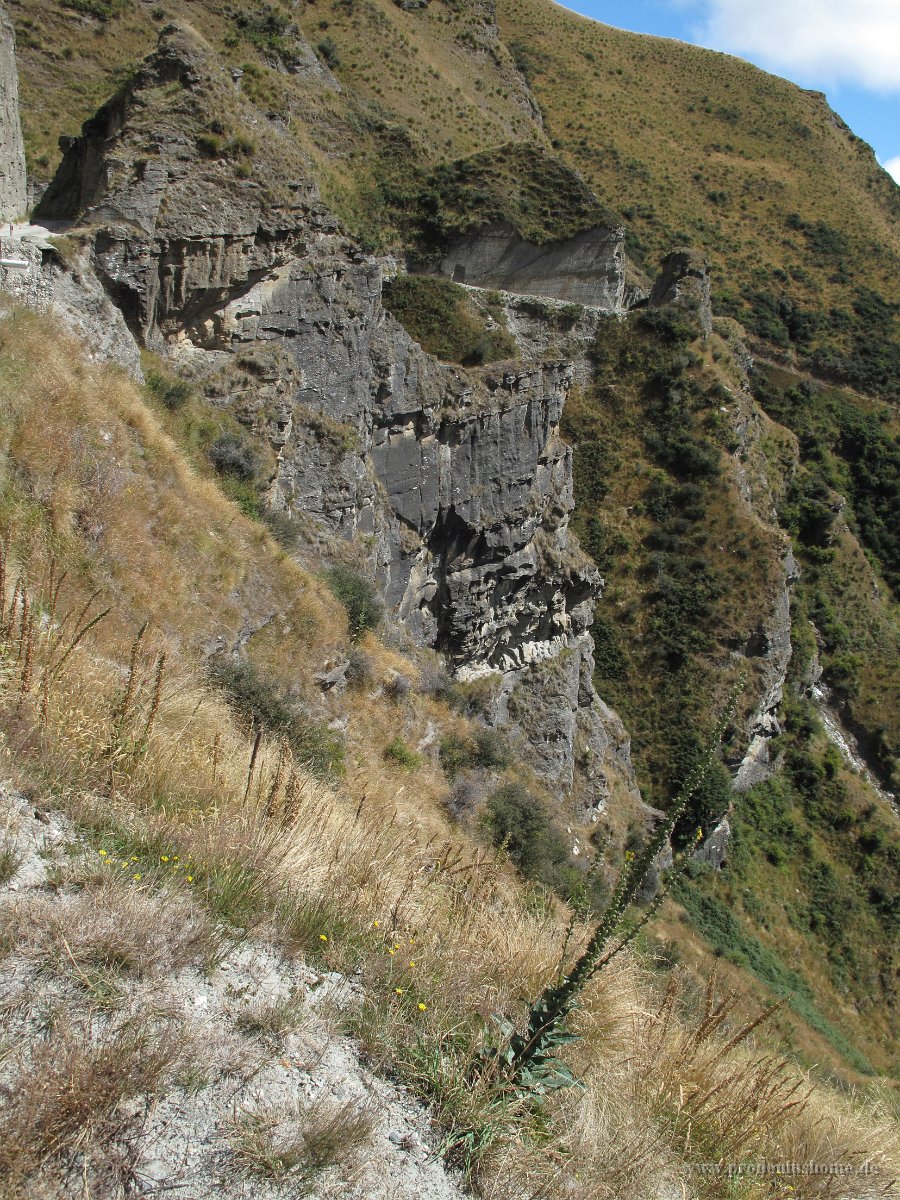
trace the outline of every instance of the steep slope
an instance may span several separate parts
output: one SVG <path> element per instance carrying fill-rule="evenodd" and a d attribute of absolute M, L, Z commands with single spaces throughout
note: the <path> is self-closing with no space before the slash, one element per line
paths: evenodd
<path fill-rule="evenodd" d="M 631 253 L 650 265 L 676 244 L 700 245 L 714 262 L 718 311 L 739 317 L 756 336 L 823 372 L 839 374 L 857 386 L 896 397 L 900 245 L 900 190 L 877 164 L 871 150 L 830 110 L 822 94 L 807 92 L 735 58 L 674 41 L 627 33 L 590 21 L 544 0 L 499 0 L 498 17 L 502 38 L 514 51 L 540 105 L 546 132 L 558 154 L 580 170 L 602 199 L 628 217 Z M 869 345 L 873 319 L 884 321 L 875 345 Z"/>
<path fill-rule="evenodd" d="M 706 939 L 772 990 L 815 993 L 808 1056 L 888 1068 L 885 1014 L 897 1003 L 888 956 L 896 877 L 896 829 L 866 811 L 877 800 L 828 753 L 797 693 L 810 688 L 817 663 L 883 788 L 893 787 L 898 737 L 894 695 L 896 435 L 888 397 L 896 384 L 897 190 L 819 98 L 721 55 L 608 29 L 544 3 L 398 5 L 389 0 L 287 10 L 193 2 L 188 13 L 129 2 L 17 5 L 29 155 L 44 180 L 57 165 L 54 122 L 67 133 L 62 160 L 37 212 L 73 224 L 65 240 L 34 254 L 33 276 L 56 290 L 82 276 L 104 290 L 137 345 L 163 356 L 162 394 L 174 378 L 194 394 L 183 412 L 166 417 L 251 516 L 265 516 L 308 569 L 349 562 L 369 572 L 410 638 L 443 651 L 458 675 L 456 703 L 509 733 L 517 759 L 542 775 L 579 856 L 601 815 L 617 846 L 640 844 L 647 819 L 630 762 L 629 733 L 645 800 L 663 806 L 699 760 L 732 682 L 748 674 L 722 765 L 709 774 L 677 836 L 688 839 L 699 825 L 727 875 L 689 881 L 702 898 L 724 885 L 745 926 L 719 942 L 709 908 L 686 890 L 683 903 Z M 735 783 L 764 825 L 773 804 L 797 819 L 770 825 L 809 853 L 802 869 L 771 876 L 760 859 L 779 854 L 737 814 L 734 854 L 723 821 Z M 782 942 L 799 972 L 781 973 L 748 947 Z M 815 382 L 808 370 L 872 390 L 872 398 Z M 703 247 L 670 255 L 647 303 L 656 260 L 681 242 Z M 476 288 L 403 273 L 398 258 L 419 271 L 440 271 Z M 740 900 L 749 886 L 771 889 L 770 910 Z M 832 917 L 841 904 L 856 911 L 842 932 Z M 858 1050 L 835 1030 L 843 1009 Z M 874 990 L 880 1012 L 867 1024 L 864 1005 Z M 815 977 L 822 950 L 838 959 Z M 570 518 L 593 563 L 569 534 Z M 628 732 L 603 700 L 624 711 Z M 787 784 L 768 778 L 787 764 Z"/>

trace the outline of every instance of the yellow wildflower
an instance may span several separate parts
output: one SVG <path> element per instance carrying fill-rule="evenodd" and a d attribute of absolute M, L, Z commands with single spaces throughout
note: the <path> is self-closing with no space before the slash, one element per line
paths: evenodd
<path fill-rule="evenodd" d="M 192 875 L 187 875 L 186 877 L 186 881 L 190 883 L 194 882 L 194 876 Z"/>
<path fill-rule="evenodd" d="M 98 853 L 101 856 L 105 858 L 109 855 L 105 849 L 100 849 Z"/>
<path fill-rule="evenodd" d="M 320 934 L 319 936 L 319 940 L 323 942 L 328 942 L 328 937 L 324 934 Z"/>
<path fill-rule="evenodd" d="M 420 1002 L 417 1007 L 418 1007 L 418 1010 L 423 1012 L 426 1011 L 427 1007 L 426 1003 Z"/>
<path fill-rule="evenodd" d="M 404 989 L 398 987 L 394 989 L 395 992 L 398 996 L 403 994 L 404 993 Z"/>
<path fill-rule="evenodd" d="M 134 881 L 140 881 L 142 877 L 143 876 L 139 873 L 135 873 L 133 877 Z"/>

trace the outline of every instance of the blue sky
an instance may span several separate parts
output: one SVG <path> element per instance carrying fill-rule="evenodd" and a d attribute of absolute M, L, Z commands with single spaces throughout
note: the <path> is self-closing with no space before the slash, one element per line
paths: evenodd
<path fill-rule="evenodd" d="M 900 183 L 900 0 L 566 0 L 566 6 L 600 21 L 626 29 L 680 39 L 738 55 L 801 86 L 825 91 L 830 103 L 855 132 L 872 146 L 881 162 Z"/>

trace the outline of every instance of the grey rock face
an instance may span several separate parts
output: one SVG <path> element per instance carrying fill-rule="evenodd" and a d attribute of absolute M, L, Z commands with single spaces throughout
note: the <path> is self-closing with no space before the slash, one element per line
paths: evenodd
<path fill-rule="evenodd" d="M 600 308 L 609 312 L 622 312 L 625 307 L 625 277 L 624 228 L 593 228 L 562 242 L 540 245 L 527 241 L 509 224 L 499 224 L 462 238 L 452 246 L 441 262 L 439 272 L 460 283 L 524 294 L 537 295 Z"/>
<path fill-rule="evenodd" d="M 704 333 L 709 334 L 712 330 L 712 311 L 710 293 L 710 263 L 702 253 L 692 249 L 682 248 L 668 254 L 661 265 L 661 271 L 654 284 L 649 297 L 649 306 L 656 307 L 672 304 L 688 309 L 696 314 Z"/>
<path fill-rule="evenodd" d="M 731 828 L 727 816 L 719 821 L 695 853 L 693 857 L 702 862 L 706 862 L 717 870 L 721 868 L 726 859 L 731 837 Z"/>
<path fill-rule="evenodd" d="M 99 358 L 116 363 L 137 379 L 142 378 L 139 347 L 130 333 L 120 312 L 110 300 L 85 257 L 77 258 L 68 266 L 64 265 L 56 248 L 37 230 L 17 236 L 14 242 L 2 238 L 4 253 L 8 250 L 18 260 L 28 264 L 25 268 L 0 269 L 0 289 L 20 304 L 35 311 L 52 313 Z"/>
<path fill-rule="evenodd" d="M 302 174 L 277 204 L 199 161 L 178 113 L 171 129 L 159 131 L 157 155 L 146 158 L 142 113 L 150 107 L 124 97 L 101 111 L 68 148 L 45 209 L 93 222 L 95 270 L 138 341 L 178 356 L 199 376 L 237 376 L 249 354 L 265 378 L 216 394 L 267 439 L 277 459 L 266 497 L 273 510 L 313 520 L 330 536 L 353 538 L 381 583 L 386 603 L 419 643 L 439 648 L 464 678 L 497 671 L 530 708 L 546 714 L 533 764 L 570 790 L 577 761 L 585 766 L 584 805 L 594 809 L 604 800 L 606 757 L 627 754 L 627 737 L 609 736 L 593 690 L 589 627 L 601 579 L 567 531 L 572 499 L 571 450 L 559 439 L 559 421 L 573 372 L 570 363 L 508 364 L 464 372 L 424 353 L 381 304 L 383 265 L 343 237 Z M 623 280 L 619 231 L 599 231 L 544 250 L 543 277 L 555 271 L 560 290 L 569 267 L 611 308 L 619 304 Z M 188 91 L 235 89 L 231 76 L 216 83 L 210 63 L 186 31 L 174 30 L 138 74 L 135 89 L 155 89 L 174 77 Z M 520 239 L 518 269 L 531 270 Z M 544 695 L 544 676 L 556 678 L 559 687 Z"/>
<path fill-rule="evenodd" d="M 4 8 L 0 4 L 0 220 L 9 221 L 23 216 L 27 207 L 26 169 L 18 100 L 18 80 L 13 26 Z"/>
<path fill-rule="evenodd" d="M 784 686 L 792 653 L 790 599 L 790 589 L 797 577 L 797 568 L 790 550 L 783 563 L 784 581 L 778 596 L 769 622 L 756 633 L 744 650 L 748 659 L 762 659 L 764 666 L 763 691 L 749 722 L 747 748 L 733 780 L 733 790 L 741 792 L 770 777 L 774 769 L 770 752 L 770 739 L 782 732 L 777 714 L 783 699 Z"/>

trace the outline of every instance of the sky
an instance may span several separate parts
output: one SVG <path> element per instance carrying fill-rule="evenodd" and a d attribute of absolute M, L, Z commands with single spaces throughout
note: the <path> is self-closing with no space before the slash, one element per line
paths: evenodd
<path fill-rule="evenodd" d="M 676 38 L 737 55 L 802 86 L 825 92 L 831 105 L 855 132 L 871 145 L 883 166 L 900 184 L 900 0 L 564 0 L 565 6 L 610 25 L 638 32 Z"/>

